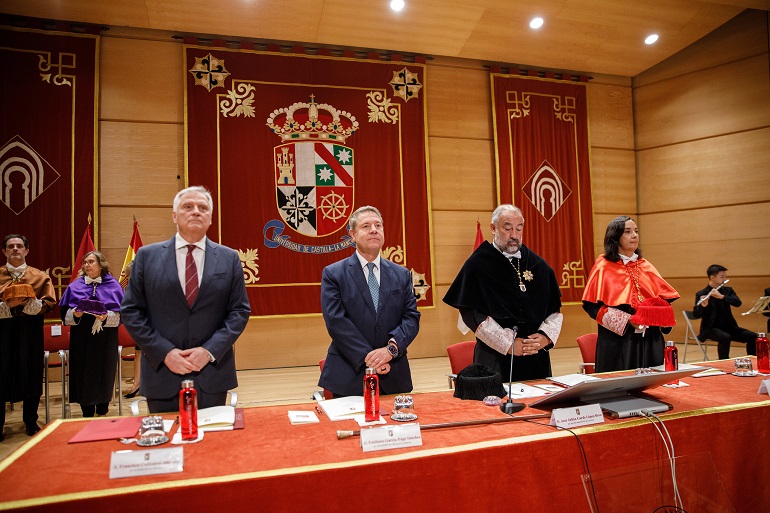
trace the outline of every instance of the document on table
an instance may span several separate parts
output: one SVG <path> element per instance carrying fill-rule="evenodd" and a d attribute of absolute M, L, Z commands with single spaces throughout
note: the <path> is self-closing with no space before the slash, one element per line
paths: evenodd
<path fill-rule="evenodd" d="M 549 377 L 548 379 L 563 386 L 570 387 L 586 381 L 596 380 L 601 379 L 588 374 L 569 374 L 565 375 L 553 377 Z"/>
<path fill-rule="evenodd" d="M 315 413 L 311 411 L 288 411 L 288 416 L 290 421 L 292 425 L 304 424 L 313 423 L 318 423 L 319 419 Z"/>
<path fill-rule="evenodd" d="M 363 396 L 349 396 L 344 397 L 319 401 L 318 404 L 323 410 L 330 420 L 334 421 L 345 420 L 353 420 L 356 415 L 360 415 L 364 413 L 364 400 Z"/>
<path fill-rule="evenodd" d="M 512 383 L 510 384 L 504 383 L 503 386 L 506 392 L 506 396 L 509 392 L 509 387 L 511 387 L 510 396 L 516 398 L 526 398 L 541 397 L 547 395 L 546 391 L 540 388 L 530 385 L 522 383 Z"/>

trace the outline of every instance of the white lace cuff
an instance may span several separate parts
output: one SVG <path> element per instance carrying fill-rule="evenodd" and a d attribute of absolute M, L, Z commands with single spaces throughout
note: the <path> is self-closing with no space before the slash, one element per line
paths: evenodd
<path fill-rule="evenodd" d="M 74 310 L 75 309 L 71 308 L 66 311 L 64 320 L 64 324 L 70 326 L 79 324 L 79 320 L 78 322 L 74 317 Z"/>
<path fill-rule="evenodd" d="M 27 315 L 36 315 L 40 313 L 42 309 L 42 300 L 38 299 L 34 299 L 27 302 L 23 309 L 23 313 Z"/>
<path fill-rule="evenodd" d="M 6 302 L 0 302 L 0 319 L 8 318 L 12 317 L 11 316 L 10 308 Z"/>
<path fill-rule="evenodd" d="M 487 317 L 479 326 L 475 333 L 477 338 L 494 350 L 502 354 L 510 354 L 514 339 L 514 332 L 508 328 L 502 328 L 492 317 Z"/>
<path fill-rule="evenodd" d="M 632 315 L 621 310 L 610 307 L 602 318 L 601 321 L 602 326 L 615 333 L 621 336 L 624 334 L 626 326 Z"/>
<path fill-rule="evenodd" d="M 111 328 L 118 327 L 120 323 L 120 312 L 114 311 L 107 311 L 107 317 L 104 323 L 104 327 Z"/>
<path fill-rule="evenodd" d="M 557 312 L 548 316 L 539 327 L 539 331 L 544 332 L 551 342 L 555 346 L 561 331 L 563 322 L 563 314 Z"/>

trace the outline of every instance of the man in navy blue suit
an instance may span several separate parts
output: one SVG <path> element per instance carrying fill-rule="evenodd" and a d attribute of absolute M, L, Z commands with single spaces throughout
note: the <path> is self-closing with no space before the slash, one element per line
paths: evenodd
<path fill-rule="evenodd" d="M 198 394 L 198 406 L 203 408 L 225 404 L 227 391 L 237 386 L 233 345 L 246 326 L 250 311 L 240 259 L 234 250 L 207 240 L 206 233 L 212 221 L 213 199 L 205 187 L 195 186 L 179 191 L 174 200 L 172 217 L 177 227 L 177 234 L 167 241 L 144 246 L 137 253 L 121 310 L 122 321 L 142 352 L 140 393 L 147 398 L 149 409 L 151 413 L 178 411 L 178 394 L 182 380 L 192 379 Z"/>
<path fill-rule="evenodd" d="M 338 397 L 363 394 L 363 376 L 367 367 L 375 368 L 380 377 L 380 389 L 383 394 L 407 393 L 412 391 L 411 374 L 407 357 L 407 349 L 418 333 L 420 314 L 417 310 L 411 275 L 408 270 L 381 257 L 380 251 L 384 243 L 384 230 L 382 216 L 374 206 L 363 206 L 350 216 L 349 231 L 356 244 L 356 252 L 349 257 L 328 266 L 323 270 L 321 294 L 322 310 L 327 329 L 332 339 L 318 384 Z"/>

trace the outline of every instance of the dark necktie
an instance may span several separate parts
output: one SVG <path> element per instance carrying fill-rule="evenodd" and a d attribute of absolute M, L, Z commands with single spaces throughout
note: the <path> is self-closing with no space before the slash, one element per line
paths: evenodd
<path fill-rule="evenodd" d="M 376 278 L 374 274 L 374 270 L 375 264 L 370 262 L 371 263 L 367 263 L 367 268 L 369 269 L 368 278 L 368 284 L 372 298 L 375 310 L 376 313 L 378 308 L 379 290 L 379 285 Z"/>
<path fill-rule="evenodd" d="M 185 295 L 189 306 L 192 306 L 198 293 L 198 278 L 197 267 L 193 255 L 193 250 L 197 247 L 194 245 L 187 245 L 188 251 L 186 258 L 185 279 Z"/>

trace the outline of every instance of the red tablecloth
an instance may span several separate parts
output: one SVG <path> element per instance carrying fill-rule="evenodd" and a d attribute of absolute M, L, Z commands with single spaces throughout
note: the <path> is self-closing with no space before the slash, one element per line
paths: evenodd
<path fill-rule="evenodd" d="M 422 431 L 423 446 L 363 454 L 357 437 L 337 440 L 337 429 L 359 429 L 353 421 L 332 422 L 322 415 L 320 423 L 292 426 L 287 415 L 288 410 L 314 410 L 314 404 L 249 408 L 245 410 L 245 430 L 207 433 L 202 443 L 184 446 L 185 470 L 181 473 L 109 480 L 110 453 L 128 448 L 116 441 L 70 444 L 66 442 L 84 426 L 85 420 L 55 421 L 0 465 L 0 510 L 50 511 L 54 502 L 56 511 L 137 511 L 148 506 L 164 513 L 179 511 L 224 511 L 248 508 L 263 511 L 359 511 L 367 506 L 359 499 L 368 495 L 376 498 L 377 509 L 404 502 L 413 511 L 433 510 L 460 511 L 468 507 L 486 511 L 510 510 L 511 503 L 524 512 L 590 512 L 580 476 L 587 471 L 578 444 L 571 433 L 529 422 L 509 422 L 479 426 Z M 675 407 L 663 417 L 680 457 L 708 452 L 737 512 L 769 511 L 770 487 L 766 486 L 770 448 L 770 397 L 756 393 L 763 377 L 743 378 L 728 375 L 685 379 L 692 386 L 676 389 L 658 388 L 648 393 Z M 607 420 L 602 424 L 575 429 L 584 447 L 592 474 L 640 463 L 667 460 L 665 445 L 648 419 Z M 449 391 L 414 395 L 420 424 L 428 424 L 502 417 L 500 410 L 477 401 L 456 400 Z M 498 495 L 510 475 L 516 494 Z M 392 408 L 393 397 L 383 397 L 383 407 Z M 730 370 L 732 361 L 712 363 Z M 528 407 L 521 415 L 541 412 Z"/>

